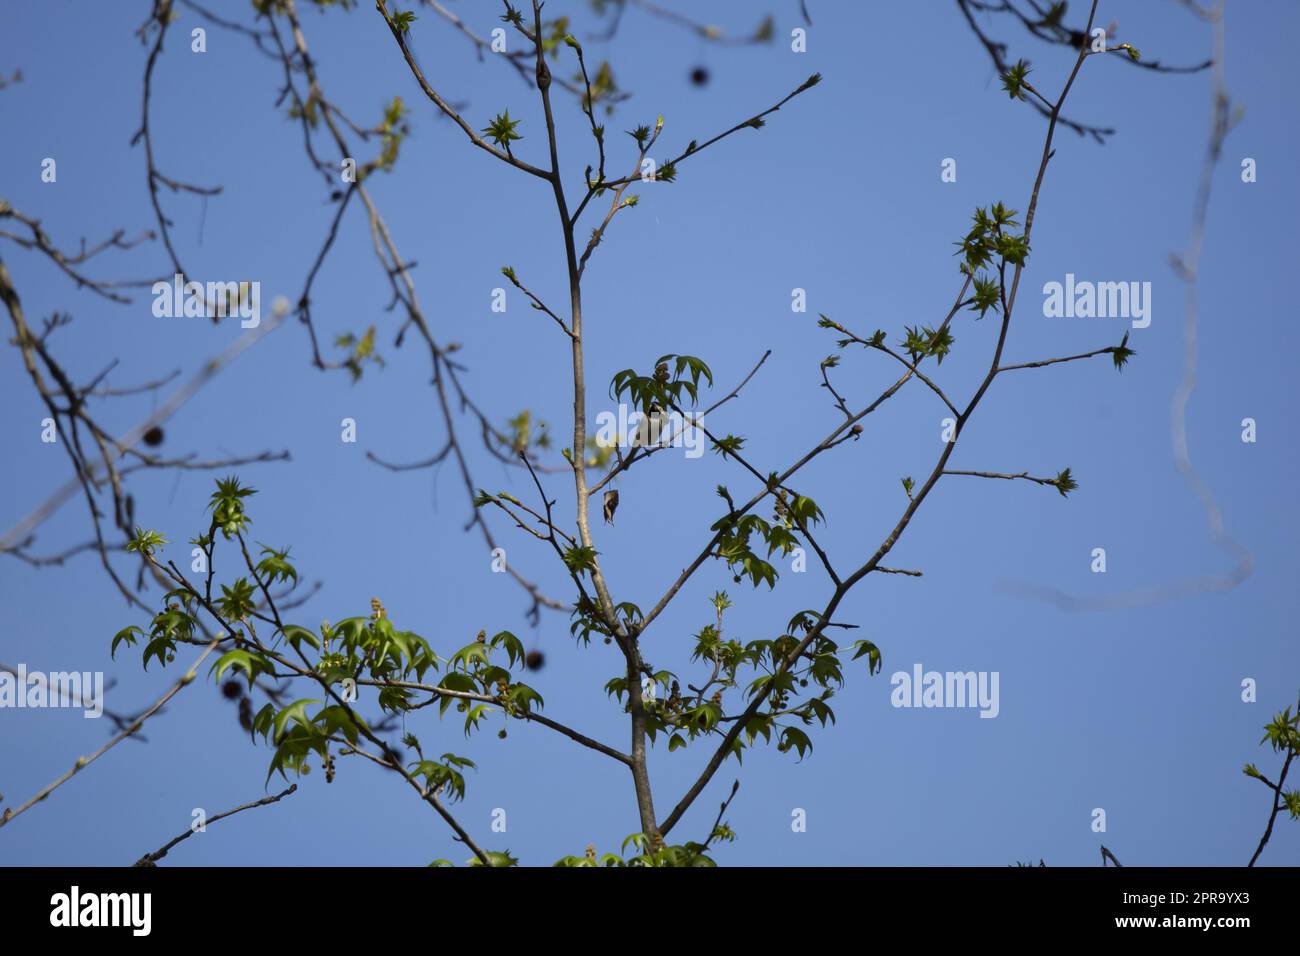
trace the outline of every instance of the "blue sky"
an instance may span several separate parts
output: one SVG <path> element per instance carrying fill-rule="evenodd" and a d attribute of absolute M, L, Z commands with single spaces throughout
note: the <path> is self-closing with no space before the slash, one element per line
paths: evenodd
<path fill-rule="evenodd" d="M 889 558 L 925 576 L 869 575 L 838 612 L 884 652 L 883 674 L 856 662 L 810 757 L 757 749 L 723 768 L 673 836 L 702 840 L 738 772 L 743 785 L 727 816 L 740 839 L 716 852 L 721 864 L 1096 865 L 1103 842 L 1127 865 L 1244 864 L 1267 821 L 1270 793 L 1240 772 L 1248 760 L 1276 772 L 1260 728 L 1300 690 L 1293 475 L 1297 467 L 1291 360 L 1300 337 L 1290 318 L 1297 201 L 1294 43 L 1300 12 L 1290 3 L 1228 5 L 1227 84 L 1245 112 L 1216 173 L 1200 286 L 1200 363 L 1187 423 L 1191 457 L 1256 566 L 1238 588 L 1111 610 L 1070 612 L 1024 595 L 1024 585 L 1100 599 L 1228 571 L 1198 502 L 1173 465 L 1169 405 L 1181 375 L 1183 287 L 1168 258 L 1185 245 L 1208 124 L 1210 77 L 1151 74 L 1109 57 L 1086 61 L 1066 113 L 1119 130 L 1105 147 L 1063 131 L 1045 183 L 1006 358 L 1019 363 L 1117 344 L 1126 320 L 1044 318 L 1039 302 L 1046 281 L 1150 281 L 1152 324 L 1131 334 L 1136 356 L 1120 375 L 1106 358 L 1000 376 L 963 435 L 949 467 L 1052 475 L 1068 465 L 1082 485 L 1068 500 L 1030 483 L 944 478 Z M 609 120 L 612 171 L 632 168 L 632 143 L 618 131 L 666 117 L 662 142 L 675 151 L 764 109 L 817 70 L 826 81 L 768 119 L 682 164 L 677 184 L 648 186 L 595 253 L 584 282 L 589 416 L 607 407 L 611 374 L 670 352 L 703 356 L 724 395 L 771 348 L 763 370 L 717 417 L 764 470 L 787 466 L 838 423 L 817 366 L 835 345 L 815 320 L 823 312 L 861 334 L 941 321 L 960 285 L 952 250 L 975 206 L 997 201 L 1025 209 L 1046 123 L 1001 92 L 986 55 L 952 3 L 812 3 L 807 53 L 789 51 L 797 3 L 690 4 L 692 15 L 743 34 L 772 11 L 776 43 L 724 48 L 634 9 L 608 43 L 580 11 L 575 33 L 633 95 Z M 209 458 L 289 448 L 293 462 L 245 467 L 257 539 L 292 548 L 300 573 L 324 587 L 294 618 L 305 625 L 366 613 L 377 594 L 394 620 L 449 655 L 483 629 L 511 629 L 548 657 L 533 683 L 553 717 L 623 748 L 626 723 L 602 687 L 623 665 L 612 646 L 575 647 L 562 613 L 527 624 L 525 594 L 490 566 L 453 466 L 393 475 L 365 459 L 418 460 L 441 448 L 443 430 L 418 341 L 393 349 L 396 321 L 358 203 L 314 288 L 314 314 L 323 339 L 377 324 L 385 366 L 356 383 L 312 369 L 306 330 L 289 321 L 219 376 L 168 424 L 165 451 Z M 564 435 L 571 412 L 567 343 L 512 289 L 506 314 L 489 309 L 506 263 L 549 304 L 564 301 L 563 255 L 548 187 L 478 152 L 423 99 L 378 15 L 366 4 L 351 12 L 302 10 L 326 94 L 365 124 L 396 94 L 413 110 L 397 170 L 369 182 L 441 342 L 460 342 L 466 388 L 498 422 L 528 407 Z M 176 179 L 225 187 L 214 199 L 162 194 L 182 260 L 195 276 L 260 280 L 263 299 L 297 297 L 334 211 L 281 104 L 279 67 L 240 36 L 210 28 L 204 55 L 181 41 L 200 20 L 184 9 L 158 68 L 152 112 L 159 166 Z M 0 94 L 4 196 L 63 244 L 152 228 L 142 151 L 133 147 L 146 51 L 133 35 L 149 4 L 8 3 L 0 71 L 24 76 Z M 270 754 L 238 730 L 234 708 L 208 684 L 190 688 L 147 726 L 148 744 L 127 741 L 0 835 L 0 861 L 15 864 L 127 864 L 188 827 L 195 806 L 212 814 L 260 796 Z M 423 710 L 407 720 L 431 751 L 454 750 L 478 761 L 456 815 L 484 844 L 541 865 L 594 843 L 603 853 L 639 827 L 626 770 L 537 726 L 465 738 Z M 468 853 L 397 778 L 345 761 L 332 785 L 315 771 L 288 801 L 222 822 L 169 857 L 175 864 L 420 864 Z M 132 711 L 155 699 L 175 676 L 108 653 L 112 634 L 144 617 L 126 606 L 91 555 L 58 569 L 0 563 L 1 661 L 40 670 L 102 670 L 116 682 L 107 706 Z M 154 318 L 147 293 L 121 307 L 74 288 L 48 260 L 5 243 L 2 252 L 31 322 L 59 310 L 76 318 L 50 340 L 55 355 L 84 380 L 120 356 L 108 384 L 124 388 L 176 367 L 189 374 L 240 334 L 237 325 Z M 819 540 L 843 567 L 863 563 L 904 506 L 900 477 L 927 475 L 940 450 L 941 403 L 917 382 L 865 420 L 863 437 L 819 458 L 794 480 L 831 519 Z M 720 481 L 747 497 L 754 484 L 734 463 L 667 452 L 621 478 L 618 523 L 594 531 L 616 597 L 650 607 L 707 539 Z M 831 591 L 816 564 L 755 593 L 709 561 L 643 639 L 646 659 L 695 681 L 688 654 L 717 587 L 732 593 L 727 629 L 745 640 L 775 636 L 794 611 L 823 604 Z M 522 122 L 516 154 L 542 164 L 545 135 L 535 95 L 503 64 L 486 61 L 430 11 L 422 11 L 412 41 L 431 80 L 479 128 L 505 107 Z M 0 431 L 7 447 L 0 524 L 10 528 L 71 475 L 64 450 L 38 441 L 43 409 L 13 348 L 0 352 Z M 0 711 L 0 793 L 14 807 L 104 741 L 108 728 L 73 711 Z M 1102 2 L 1097 17 L 1150 57 L 1185 64 L 1208 56 L 1210 31 L 1174 3 Z M 892 708 L 890 674 L 924 668 L 1000 674 L 1000 714 Z M 180 542 L 198 532 L 213 476 L 167 473 L 133 478 L 139 520 Z M 988 364 L 996 323 L 956 322 L 956 350 L 936 374 L 961 406 Z M 704 746 L 669 754 L 661 741 L 650 762 L 660 816 L 677 801 L 708 756 Z M 848 353 L 834 380 L 859 408 L 898 376 L 888 355 Z M 542 546 L 497 520 L 493 528 L 519 570 L 564 598 L 566 579 Z M 1070 58 L 997 21 L 988 28 L 1034 62 L 1033 82 L 1052 96 L 1069 72 Z M 575 189 L 592 150 L 577 103 L 559 100 L 560 155 Z M 136 277 L 172 272 L 158 243 L 94 260 L 90 275 Z M 34 553 L 51 553 L 89 537 L 84 503 L 75 499 L 41 527 Z M 527 497 L 532 483 L 470 445 L 476 483 Z M 104 424 L 125 431 L 154 407 L 148 394 L 99 406 Z M 1281 820 L 1263 862 L 1300 864 L 1300 828 Z M 494 2 L 449 3 L 480 34 L 497 25 Z M 554 474 L 547 489 L 568 510 L 573 492 Z M 339 442 L 342 418 L 358 421 L 358 443 Z M 246 16 L 248 3 L 212 1 L 225 16 Z M 58 160 L 58 182 L 40 182 L 42 158 Z M 806 289 L 808 313 L 791 312 L 791 289 Z M 507 833 L 489 832 L 494 807 L 507 811 Z M 1242 158 L 1257 160 L 1258 182 L 1241 182 Z M 1107 573 L 1089 571 L 1095 547 L 1107 549 Z M 1258 442 L 1240 441 L 1244 417 L 1258 421 Z M 1258 703 L 1241 701 L 1242 679 L 1258 681 Z M 957 182 L 940 182 L 945 157 L 957 159 Z M 1092 832 L 1092 809 L 1106 809 L 1107 832 Z M 791 832 L 794 809 L 807 811 L 807 833 Z M 711 72 L 703 90 L 688 81 L 700 64 Z"/>

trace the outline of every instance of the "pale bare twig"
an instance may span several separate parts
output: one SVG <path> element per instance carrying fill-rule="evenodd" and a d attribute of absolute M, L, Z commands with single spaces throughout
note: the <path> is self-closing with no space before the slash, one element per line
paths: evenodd
<path fill-rule="evenodd" d="M 297 790 L 297 784 L 293 784 L 279 794 L 266 797 L 214 815 L 204 820 L 204 826 L 214 823 L 240 812 L 275 803 Z M 155 851 L 147 853 L 134 863 L 133 867 L 149 867 L 156 866 L 157 861 L 166 856 L 171 849 L 197 832 L 193 828 L 188 828 L 179 835 Z"/>

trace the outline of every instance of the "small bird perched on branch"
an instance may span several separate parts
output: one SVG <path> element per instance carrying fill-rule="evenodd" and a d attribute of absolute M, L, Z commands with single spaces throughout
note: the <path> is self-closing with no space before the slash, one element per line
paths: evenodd
<path fill-rule="evenodd" d="M 603 514 L 605 522 L 612 525 L 615 513 L 619 503 L 619 491 L 611 489 L 604 492 L 603 507 Z"/>

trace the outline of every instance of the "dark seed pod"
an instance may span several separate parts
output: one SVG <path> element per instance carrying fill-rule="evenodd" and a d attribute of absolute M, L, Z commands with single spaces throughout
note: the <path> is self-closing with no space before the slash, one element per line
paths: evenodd
<path fill-rule="evenodd" d="M 154 425 L 147 430 L 142 437 L 145 444 L 151 447 L 156 447 L 162 444 L 164 440 L 164 432 L 160 426 Z"/>
<path fill-rule="evenodd" d="M 238 681 L 234 680 L 228 680 L 221 685 L 221 692 L 224 697 L 229 700 L 234 700 L 240 698 L 242 694 L 242 688 Z"/>
<path fill-rule="evenodd" d="M 703 87 L 707 85 L 710 79 L 710 74 L 708 69 L 703 66 L 697 66 L 690 72 L 690 82 L 697 87 Z"/>
<path fill-rule="evenodd" d="M 536 671 L 542 669 L 545 663 L 545 656 L 540 650 L 534 649 L 527 652 L 525 660 L 525 665 L 527 669 Z"/>

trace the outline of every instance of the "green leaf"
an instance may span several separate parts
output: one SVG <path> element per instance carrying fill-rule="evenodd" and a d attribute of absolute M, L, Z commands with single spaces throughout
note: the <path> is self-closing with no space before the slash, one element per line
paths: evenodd
<path fill-rule="evenodd" d="M 524 137 L 517 132 L 520 120 L 510 120 L 508 109 L 495 117 L 490 125 L 484 128 L 482 132 L 497 145 L 504 147 L 508 150 L 511 142 L 520 140 Z"/>
<path fill-rule="evenodd" d="M 1291 791 L 1284 791 L 1281 795 L 1288 812 L 1292 819 L 1300 819 L 1300 790 L 1293 790 Z"/>
<path fill-rule="evenodd" d="M 252 489 L 241 486 L 237 478 L 232 476 L 217 481 L 217 491 L 211 495 L 208 508 L 212 511 L 214 524 L 220 529 L 227 540 L 244 531 L 251 522 L 246 513 L 243 499 L 257 493 Z"/>
<path fill-rule="evenodd" d="M 254 610 L 256 595 L 254 587 L 246 578 L 239 578 L 229 586 L 221 585 L 222 597 L 216 602 L 219 610 L 225 619 L 237 621 L 242 620 L 250 616 Z"/>
<path fill-rule="evenodd" d="M 1005 73 L 1002 76 L 1003 88 L 1012 99 L 1024 99 L 1026 95 L 1024 91 L 1024 86 L 1027 75 L 1031 71 L 1027 62 L 1021 59 Z"/>
<path fill-rule="evenodd" d="M 321 650 L 321 641 L 315 633 L 298 625 L 288 625 L 283 629 L 283 634 L 292 646 L 301 651 L 301 643 L 306 643 L 316 650 Z"/>
<path fill-rule="evenodd" d="M 110 651 L 111 657 L 115 659 L 115 651 L 120 642 L 124 642 L 130 647 L 135 645 L 136 639 L 136 635 L 144 635 L 143 629 L 137 626 L 132 625 L 123 629 L 116 634 L 112 642 Z"/>
<path fill-rule="evenodd" d="M 625 838 L 620 847 L 620 852 L 625 854 L 629 845 L 631 845 L 639 852 L 643 852 L 647 843 L 647 839 L 644 833 L 634 833 Z"/>
<path fill-rule="evenodd" d="M 1127 343 L 1130 333 L 1126 332 L 1119 346 L 1115 347 L 1112 352 L 1112 358 L 1115 369 L 1121 371 L 1131 357 L 1137 353 L 1134 350 L 1127 348 Z"/>
<path fill-rule="evenodd" d="M 785 727 L 782 732 L 778 746 L 779 752 L 788 752 L 792 747 L 797 751 L 801 761 L 812 748 L 811 740 L 803 731 L 793 727 Z"/>
<path fill-rule="evenodd" d="M 505 646 L 512 668 L 525 659 L 526 653 L 523 645 L 519 638 L 508 631 L 503 631 L 490 638 L 489 647 Z"/>
<path fill-rule="evenodd" d="M 312 724 L 305 714 L 306 705 L 319 703 L 319 700 L 306 699 L 295 702 L 277 713 L 274 719 L 273 728 L 273 740 L 279 741 L 283 737 L 286 726 L 291 720 L 296 724 L 311 730 Z"/>
<path fill-rule="evenodd" d="M 272 729 L 275 713 L 275 708 L 273 704 L 267 702 L 259 711 L 252 721 L 251 735 L 255 736 L 259 734 L 266 740 Z"/>
<path fill-rule="evenodd" d="M 478 660 L 485 664 L 489 663 L 489 653 L 486 645 L 475 641 L 462 648 L 451 657 L 452 666 L 459 665 L 467 671 L 472 661 Z"/>
<path fill-rule="evenodd" d="M 590 547 L 574 545 L 565 549 L 562 556 L 566 565 L 573 573 L 580 574 L 593 570 L 596 565 L 596 558 L 599 552 Z"/>
<path fill-rule="evenodd" d="M 1000 285 L 988 276 L 980 275 L 973 280 L 975 289 L 970 308 L 979 312 L 978 318 L 982 319 L 988 310 L 992 309 L 996 314 L 1000 309 Z"/>
<path fill-rule="evenodd" d="M 142 661 L 143 667 L 147 672 L 150 657 L 156 657 L 161 666 L 166 666 L 174 657 L 176 646 L 175 641 L 165 637 L 154 637 L 146 646 Z"/>
<path fill-rule="evenodd" d="M 870 641 L 863 639 L 854 642 L 853 646 L 856 650 L 852 659 L 856 660 L 865 655 L 869 655 L 869 674 L 874 674 L 880 671 L 883 665 L 882 655 L 878 647 Z"/>
<path fill-rule="evenodd" d="M 1062 497 L 1067 497 L 1069 493 L 1075 491 L 1078 487 L 1078 482 L 1072 477 L 1070 468 L 1066 468 L 1059 473 L 1057 477 L 1049 482 L 1051 484 L 1055 486 Z"/>
<path fill-rule="evenodd" d="M 154 531 L 147 531 L 137 526 L 133 539 L 127 545 L 127 552 L 137 552 L 150 557 L 158 548 L 166 544 L 167 540 L 160 534 Z"/>
<path fill-rule="evenodd" d="M 243 649 L 232 649 L 221 656 L 211 667 L 209 673 L 215 672 L 215 680 L 219 683 L 227 670 L 242 671 L 247 679 L 250 692 L 258 674 L 273 672 L 272 664 L 259 654 L 255 654 Z"/>
<path fill-rule="evenodd" d="M 1007 234 L 999 234 L 995 241 L 995 248 L 998 254 L 1007 262 L 1021 267 L 1025 262 L 1029 253 L 1029 247 L 1027 237 Z"/>
<path fill-rule="evenodd" d="M 483 851 L 488 860 L 488 866 L 495 867 L 513 867 L 518 865 L 518 859 L 510 855 L 508 851 L 503 852 L 499 851 Z M 477 857 L 473 857 L 469 862 L 470 867 L 480 867 L 486 865 Z"/>
<path fill-rule="evenodd" d="M 507 696 L 514 705 L 526 713 L 531 711 L 535 703 L 539 710 L 544 706 L 544 701 L 541 695 L 534 689 L 525 684 L 520 683 L 512 686 Z"/>
<path fill-rule="evenodd" d="M 800 523 L 810 523 L 815 525 L 824 521 L 824 516 L 821 510 L 811 498 L 803 495 L 797 495 L 789 507 L 791 513 Z"/>
<path fill-rule="evenodd" d="M 494 711 L 486 703 L 479 703 L 469 709 L 465 720 L 464 729 L 464 734 L 468 738 L 473 730 L 478 729 L 478 725 L 480 721 Z"/>
<path fill-rule="evenodd" d="M 716 453 L 720 453 L 725 457 L 729 454 L 735 454 L 743 448 L 746 438 L 729 434 L 714 441 L 712 450 Z"/>
<path fill-rule="evenodd" d="M 360 730 L 357 722 L 361 719 L 354 720 L 348 709 L 336 704 L 325 708 L 312 719 L 314 723 L 321 724 L 324 732 L 328 737 L 340 733 L 353 747 L 358 743 Z M 367 726 L 362 722 L 361 727 Z"/>

